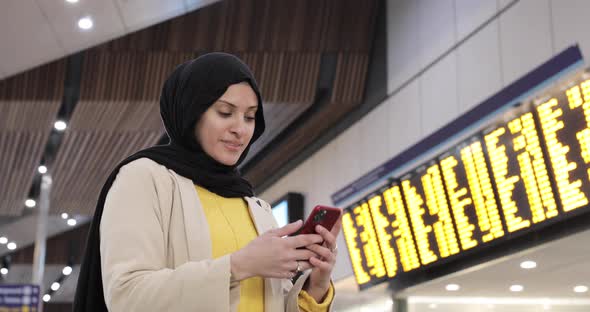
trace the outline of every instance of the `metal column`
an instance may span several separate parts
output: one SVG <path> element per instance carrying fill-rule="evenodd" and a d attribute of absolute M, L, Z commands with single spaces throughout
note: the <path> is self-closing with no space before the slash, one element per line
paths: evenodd
<path fill-rule="evenodd" d="M 42 178 L 40 196 L 40 203 L 37 215 L 37 229 L 34 253 L 32 283 L 40 286 L 40 312 L 42 312 L 43 304 L 42 297 L 45 291 L 43 283 L 46 253 L 47 228 L 50 203 L 50 195 L 52 184 L 52 179 L 50 174 L 45 174 Z"/>

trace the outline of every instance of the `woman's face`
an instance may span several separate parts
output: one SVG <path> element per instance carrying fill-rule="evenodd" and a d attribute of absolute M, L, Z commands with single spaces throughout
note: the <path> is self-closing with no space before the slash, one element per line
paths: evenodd
<path fill-rule="evenodd" d="M 255 126 L 255 116 L 257 109 L 258 100 L 256 95 L 248 83 L 244 82 L 237 84 L 231 85 L 221 97 L 212 105 L 205 112 L 195 126 L 195 138 L 207 154 L 220 163 L 226 165 L 231 166 L 236 164 L 244 150 L 248 145 L 253 135 Z"/>

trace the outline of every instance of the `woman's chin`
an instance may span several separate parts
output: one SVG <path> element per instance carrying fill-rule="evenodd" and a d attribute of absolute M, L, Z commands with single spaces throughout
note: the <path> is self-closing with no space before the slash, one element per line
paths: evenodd
<path fill-rule="evenodd" d="M 220 163 L 227 166 L 231 166 L 235 165 L 238 161 L 239 160 L 239 156 L 229 155 L 224 155 L 220 157 L 215 157 L 215 160 Z"/>

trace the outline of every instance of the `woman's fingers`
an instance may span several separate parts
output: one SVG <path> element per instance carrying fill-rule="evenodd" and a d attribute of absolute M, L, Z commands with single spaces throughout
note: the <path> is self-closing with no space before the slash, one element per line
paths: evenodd
<path fill-rule="evenodd" d="M 333 263 L 327 261 L 323 261 L 317 258 L 313 257 L 311 258 L 310 259 L 310 264 L 319 269 L 320 271 L 325 272 L 331 272 L 331 271 L 333 267 Z"/>
<path fill-rule="evenodd" d="M 329 263 L 335 262 L 336 257 L 334 253 L 328 248 L 324 246 L 318 245 L 313 245 L 306 247 L 310 250 L 314 252 L 320 256 L 314 256 L 314 257 L 324 261 L 326 261 L 331 262 Z"/>
<path fill-rule="evenodd" d="M 309 259 L 310 258 L 315 256 L 318 257 L 319 255 L 313 251 L 308 249 L 298 249 L 293 252 L 293 256 L 295 260 L 303 260 L 308 261 Z"/>
<path fill-rule="evenodd" d="M 336 249 L 336 237 L 333 233 L 329 231 L 324 227 L 320 225 L 316 226 L 316 232 L 321 235 L 324 241 L 325 246 L 330 250 L 333 251 Z"/>
<path fill-rule="evenodd" d="M 307 245 L 317 244 L 321 243 L 323 240 L 322 236 L 317 234 L 303 234 L 295 236 L 283 238 L 287 243 L 289 248 L 299 248 L 309 246 Z"/>

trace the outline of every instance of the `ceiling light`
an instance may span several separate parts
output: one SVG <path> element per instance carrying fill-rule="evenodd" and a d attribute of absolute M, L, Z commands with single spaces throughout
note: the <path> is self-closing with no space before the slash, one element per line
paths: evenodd
<path fill-rule="evenodd" d="M 45 302 L 49 302 L 51 298 L 52 297 L 48 294 L 45 294 L 43 297 L 43 301 Z"/>
<path fill-rule="evenodd" d="M 456 284 L 449 284 L 446 286 L 446 290 L 449 291 L 458 291 L 460 288 L 460 286 Z"/>
<path fill-rule="evenodd" d="M 437 305 L 433 303 L 432 302 L 429 306 L 430 309 L 436 309 L 437 307 Z"/>
<path fill-rule="evenodd" d="M 0 271 L 1 274 L 4 275 L 8 274 L 8 269 L 6 268 L 1 268 Z"/>
<path fill-rule="evenodd" d="M 578 285 L 574 287 L 574 292 L 579 293 L 584 293 L 588 291 L 588 287 L 584 285 Z"/>
<path fill-rule="evenodd" d="M 535 261 L 532 261 L 528 260 L 521 263 L 520 266 L 523 269 L 531 269 L 536 268 L 537 264 Z"/>
<path fill-rule="evenodd" d="M 78 3 L 80 1 L 78 0 L 65 0 L 69 3 L 73 3 L 71 4 L 75 3 Z"/>
<path fill-rule="evenodd" d="M 63 121 L 59 120 L 54 123 L 54 128 L 58 131 L 63 131 L 67 128 L 67 124 Z"/>
<path fill-rule="evenodd" d="M 8 242 L 7 248 L 10 250 L 15 250 L 17 247 L 16 243 L 12 242 L 10 242 L 9 244 Z"/>
<path fill-rule="evenodd" d="M 42 165 L 38 167 L 38 172 L 42 174 L 45 174 L 47 171 L 47 167 L 43 165 Z"/>
<path fill-rule="evenodd" d="M 5 244 L 9 241 L 8 240 L 6 237 L 0 237 L 0 244 Z"/>
<path fill-rule="evenodd" d="M 88 30 L 92 28 L 93 26 L 93 22 L 91 18 L 89 17 L 84 17 L 78 20 L 78 27 L 83 30 Z"/>
<path fill-rule="evenodd" d="M 36 201 L 32 199 L 27 199 L 25 202 L 26 207 L 31 208 L 35 207 L 36 205 Z"/>
<path fill-rule="evenodd" d="M 514 285 L 510 286 L 510 291 L 515 292 L 520 292 L 524 290 L 524 287 L 521 285 Z"/>
<path fill-rule="evenodd" d="M 60 287 L 61 286 L 58 282 L 54 282 L 51 286 L 51 288 L 53 291 L 57 291 Z"/>
<path fill-rule="evenodd" d="M 72 272 L 72 268 L 70 266 L 66 266 L 62 271 L 63 274 L 67 276 L 69 276 Z"/>
<path fill-rule="evenodd" d="M 71 218 L 72 219 L 68 219 L 67 222 L 67 224 L 70 226 L 74 226 L 78 223 L 77 222 L 76 220 Z"/>
<path fill-rule="evenodd" d="M 69 215 L 66 213 L 62 213 L 61 216 L 61 218 L 65 220 L 68 219 Z"/>

